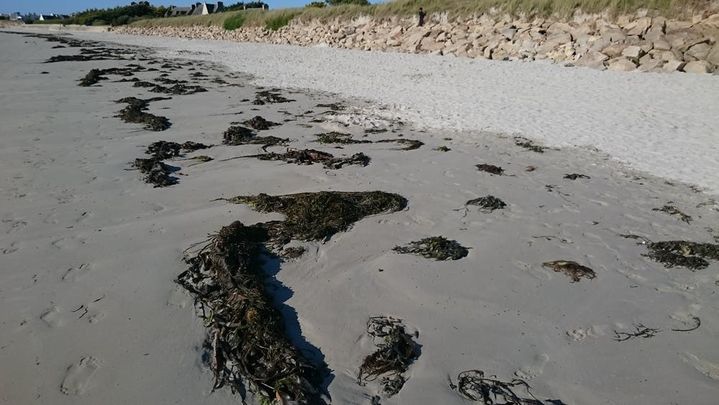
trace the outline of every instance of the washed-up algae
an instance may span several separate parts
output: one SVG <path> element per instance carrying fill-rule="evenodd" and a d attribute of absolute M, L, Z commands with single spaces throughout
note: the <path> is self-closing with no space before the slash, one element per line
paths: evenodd
<path fill-rule="evenodd" d="M 589 176 L 582 174 L 574 173 L 570 173 L 572 174 L 566 174 L 564 177 L 564 179 L 575 180 L 582 178 L 580 179 L 590 179 L 590 176 Z"/>
<path fill-rule="evenodd" d="M 469 205 L 478 206 L 482 212 L 488 213 L 498 209 L 504 209 L 507 205 L 505 202 L 498 198 L 490 195 L 486 196 L 470 200 L 465 203 L 465 205 Z"/>
<path fill-rule="evenodd" d="M 279 145 L 286 145 L 289 141 L 289 139 L 284 139 L 273 136 L 259 137 L 255 132 L 248 128 L 241 126 L 232 126 L 224 132 L 223 139 L 223 143 L 229 145 L 237 145 L 258 144 L 266 146 L 264 147 Z"/>
<path fill-rule="evenodd" d="M 530 140 L 526 138 L 522 137 L 514 137 L 515 145 L 516 145 L 533 152 L 539 153 L 543 153 L 548 148 L 541 146 L 537 145 Z"/>
<path fill-rule="evenodd" d="M 501 167 L 489 164 L 477 164 L 476 166 L 479 171 L 481 171 L 489 173 L 495 175 L 503 175 L 504 171 Z"/>
<path fill-rule="evenodd" d="M 178 276 L 177 282 L 194 295 L 200 316 L 204 319 L 208 332 L 205 344 L 209 365 L 215 376 L 214 389 L 227 385 L 235 392 L 243 393 L 246 386 L 256 395 L 261 403 L 273 403 L 277 399 L 284 403 L 323 404 L 321 386 L 327 372 L 326 365 L 320 361 L 312 361 L 290 341 L 281 313 L 274 305 L 266 284 L 266 276 L 263 271 L 263 257 L 272 256 L 292 240 L 321 240 L 348 229 L 354 223 L 369 215 L 393 212 L 404 208 L 408 202 L 399 195 L 375 191 L 371 192 L 325 192 L 270 196 L 265 194 L 235 197 L 227 201 L 248 204 L 261 212 L 280 212 L 286 215 L 285 221 L 273 221 L 246 226 L 238 221 L 223 228 L 209 239 L 208 243 L 186 259 L 190 268 Z"/>
<path fill-rule="evenodd" d="M 125 67 L 118 68 L 98 69 L 91 69 L 84 78 L 80 80 L 79 85 L 84 87 L 88 87 L 98 83 L 100 81 L 108 79 L 103 75 L 117 75 L 127 77 L 133 76 L 137 72 L 144 70 L 144 68 L 138 65 L 130 64 Z"/>
<path fill-rule="evenodd" d="M 352 138 L 351 134 L 341 133 L 342 132 L 331 131 L 333 132 L 322 133 L 317 135 L 317 142 L 325 144 L 355 144 L 372 143 L 372 141 L 366 140 L 356 140 Z"/>
<path fill-rule="evenodd" d="M 665 205 L 660 208 L 655 208 L 651 210 L 657 211 L 666 213 L 670 215 L 678 217 L 682 221 L 688 223 L 692 222 L 692 217 L 679 210 L 677 207 L 670 205 Z"/>
<path fill-rule="evenodd" d="M 161 158 L 155 157 L 150 158 L 137 158 L 133 164 L 133 166 L 145 175 L 144 180 L 146 182 L 152 184 L 156 187 L 165 187 L 177 184 L 178 180 L 170 174 L 178 169 L 161 162 Z"/>
<path fill-rule="evenodd" d="M 669 241 L 651 242 L 646 245 L 649 251 L 647 255 L 650 258 L 665 265 L 666 268 L 679 267 L 685 267 L 693 271 L 703 269 L 710 265 L 707 259 L 719 261 L 719 244 L 691 242 L 692 241 Z"/>
<path fill-rule="evenodd" d="M 256 92 L 255 100 L 253 102 L 254 105 L 259 105 L 279 103 L 285 103 L 291 102 L 295 101 L 284 97 L 277 91 L 267 90 Z"/>
<path fill-rule="evenodd" d="M 267 120 L 260 116 L 256 116 L 241 123 L 246 126 L 255 130 L 267 130 L 274 126 L 281 125 L 278 123 L 272 122 Z"/>
<path fill-rule="evenodd" d="M 161 159 L 169 159 L 175 157 L 180 156 L 182 152 L 189 152 L 208 148 L 209 146 L 204 144 L 191 141 L 187 141 L 182 144 L 174 142 L 161 140 L 152 143 L 147 147 L 146 153 Z"/>
<path fill-rule="evenodd" d="M 418 241 L 414 241 L 405 246 L 398 246 L 392 249 L 400 254 L 412 254 L 419 255 L 426 258 L 431 258 L 437 260 L 458 260 L 468 255 L 468 249 L 462 246 L 456 241 L 447 239 L 441 236 L 424 238 Z"/>
<path fill-rule="evenodd" d="M 531 387 L 526 381 L 517 378 L 507 381 L 499 379 L 497 376 L 487 376 L 483 370 L 467 370 L 459 373 L 456 385 L 450 380 L 450 388 L 455 391 L 463 398 L 467 400 L 478 402 L 484 405 L 566 405 L 560 400 L 539 400 L 531 391 Z"/>
<path fill-rule="evenodd" d="M 311 149 L 304 149 L 302 150 L 289 150 L 284 153 L 268 153 L 244 156 L 250 158 L 256 158 L 262 160 L 275 160 L 282 161 L 293 164 L 304 165 L 311 165 L 317 163 L 321 163 L 325 168 L 332 169 L 339 169 L 347 165 L 352 165 L 367 166 L 370 161 L 370 157 L 362 153 L 357 153 L 348 157 L 336 157 L 329 153 Z"/>
<path fill-rule="evenodd" d="M 596 278 L 596 273 L 590 268 L 579 264 L 573 261 L 558 260 L 543 263 L 543 266 L 551 269 L 556 272 L 562 273 L 571 278 L 572 282 L 579 282 L 583 277 L 590 280 Z"/>
<path fill-rule="evenodd" d="M 125 103 L 128 105 L 121 110 L 117 116 L 125 122 L 143 124 L 145 129 L 155 131 L 163 131 L 171 126 L 170 122 L 166 117 L 154 115 L 146 112 L 149 105 L 152 102 L 164 100 L 169 100 L 169 98 L 158 97 L 147 99 L 141 99 L 133 97 L 127 97 L 116 101 L 118 103 Z"/>
<path fill-rule="evenodd" d="M 374 340 L 377 350 L 365 358 L 360 367 L 358 377 L 358 384 L 363 385 L 370 381 L 374 381 L 381 377 L 380 381 L 384 394 L 388 397 L 398 394 L 408 379 L 403 375 L 414 361 L 419 358 L 421 351 L 420 345 L 413 340 L 413 336 L 407 333 L 405 327 L 400 319 L 384 316 L 370 317 L 367 326 L 367 332 Z"/>

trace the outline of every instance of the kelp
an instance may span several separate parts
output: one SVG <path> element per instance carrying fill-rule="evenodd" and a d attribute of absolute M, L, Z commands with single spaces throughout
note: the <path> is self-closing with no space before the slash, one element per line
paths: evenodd
<path fill-rule="evenodd" d="M 486 172 L 491 174 L 494 175 L 503 175 L 504 171 L 501 167 L 489 164 L 478 164 L 474 166 L 480 171 Z"/>
<path fill-rule="evenodd" d="M 254 105 L 259 105 L 279 103 L 287 103 L 295 101 L 284 97 L 276 90 L 263 90 L 256 93 L 255 99 L 253 102 Z"/>
<path fill-rule="evenodd" d="M 590 268 L 579 264 L 573 261 L 558 260 L 543 263 L 543 266 L 551 269 L 555 272 L 563 273 L 564 274 L 571 278 L 572 282 L 579 282 L 583 277 L 590 280 L 596 278 L 596 273 Z"/>
<path fill-rule="evenodd" d="M 151 102 L 165 100 L 169 100 L 169 98 L 158 97 L 147 99 L 141 99 L 133 97 L 127 97 L 116 101 L 118 103 L 125 103 L 128 105 L 121 110 L 117 116 L 125 122 L 143 124 L 145 129 L 155 131 L 163 131 L 171 126 L 170 122 L 166 117 L 158 116 L 145 112 Z"/>
<path fill-rule="evenodd" d="M 146 153 L 161 159 L 169 159 L 174 157 L 181 156 L 181 152 L 189 152 L 208 148 L 209 146 L 204 144 L 191 141 L 188 141 L 182 144 L 162 140 L 154 142 L 148 146 Z"/>
<path fill-rule="evenodd" d="M 488 213 L 498 209 L 504 209 L 507 205 L 505 202 L 498 198 L 491 195 L 486 196 L 470 200 L 465 203 L 465 205 L 471 205 L 480 207 L 480 211 Z"/>
<path fill-rule="evenodd" d="M 256 158 L 262 160 L 275 160 L 282 161 L 293 164 L 304 165 L 311 165 L 317 163 L 321 163 L 325 168 L 332 169 L 339 169 L 347 165 L 352 165 L 367 166 L 370 161 L 370 157 L 362 153 L 357 153 L 348 157 L 336 157 L 329 153 L 311 149 L 296 150 L 291 149 L 283 153 L 267 153 L 244 156 L 250 158 Z"/>
<path fill-rule="evenodd" d="M 643 339 L 652 338 L 662 331 L 656 328 L 650 328 L 641 323 L 634 323 L 633 326 L 633 330 L 627 332 L 614 330 L 614 335 L 613 340 L 620 342 L 629 340 L 637 338 L 645 338 Z"/>
<path fill-rule="evenodd" d="M 358 383 L 363 385 L 370 381 L 374 381 L 379 378 L 385 395 L 389 397 L 396 395 L 401 390 L 407 379 L 403 374 L 408 370 L 410 365 L 421 355 L 420 346 L 413 340 L 413 336 L 407 333 L 401 320 L 393 317 L 383 316 L 376 316 L 369 319 L 367 325 L 367 333 L 372 337 L 377 350 L 365 358 L 359 370 Z"/>
<path fill-rule="evenodd" d="M 241 123 L 242 124 L 255 130 L 267 130 L 274 126 L 281 125 L 278 123 L 272 122 L 267 120 L 260 116 L 256 116 Z"/>
<path fill-rule="evenodd" d="M 590 176 L 589 176 L 582 174 L 576 173 L 572 173 L 570 174 L 566 174 L 564 177 L 564 179 L 572 180 L 583 179 L 590 179 Z"/>
<path fill-rule="evenodd" d="M 137 158 L 133 164 L 133 167 L 137 169 L 144 174 L 144 181 L 148 183 L 152 184 L 156 187 L 165 187 L 177 184 L 178 180 L 170 174 L 177 169 L 162 162 L 160 158 L 154 157 L 149 158 Z"/>
<path fill-rule="evenodd" d="M 455 391 L 464 399 L 477 402 L 487 405 L 566 405 L 561 400 L 539 400 L 531 391 L 531 387 L 526 381 L 517 378 L 507 381 L 499 379 L 497 376 L 487 376 L 483 370 L 467 370 L 459 373 L 456 385 L 449 379 L 450 388 Z"/>
<path fill-rule="evenodd" d="M 100 81 L 109 79 L 103 75 L 117 75 L 127 77 L 133 76 L 137 72 L 143 71 L 144 67 L 134 64 L 129 64 L 124 67 L 120 67 L 104 69 L 91 69 L 81 81 L 80 79 L 79 86 L 88 87 L 98 83 Z"/>
<path fill-rule="evenodd" d="M 366 140 L 357 140 L 352 138 L 351 134 L 342 133 L 340 132 L 333 131 L 331 132 L 316 134 L 317 142 L 325 144 L 355 144 L 372 143 L 372 141 Z"/>
<path fill-rule="evenodd" d="M 676 267 L 684 267 L 693 271 L 703 269 L 709 266 L 708 259 L 717 261 L 719 258 L 719 244 L 705 243 L 678 240 L 676 241 L 668 241 L 652 242 L 645 245 L 650 252 L 645 256 L 663 264 L 668 268 Z"/>
<path fill-rule="evenodd" d="M 396 252 L 403 254 L 412 254 L 419 255 L 423 257 L 438 260 L 458 260 L 468 255 L 468 249 L 462 246 L 456 241 L 447 239 L 441 236 L 424 238 L 418 241 L 414 241 L 405 246 L 398 246 L 392 249 Z"/>
<path fill-rule="evenodd" d="M 284 139 L 273 136 L 259 137 L 255 132 L 248 128 L 241 126 L 232 126 L 226 130 L 223 135 L 223 143 L 229 145 L 236 145 L 259 144 L 265 147 L 280 145 L 286 145 L 289 141 L 289 139 Z"/>

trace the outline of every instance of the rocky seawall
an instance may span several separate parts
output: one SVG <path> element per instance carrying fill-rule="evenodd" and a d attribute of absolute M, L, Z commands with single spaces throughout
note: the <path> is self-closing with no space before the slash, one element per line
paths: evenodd
<path fill-rule="evenodd" d="M 112 28 L 116 32 L 130 34 L 310 46 L 323 45 L 340 48 L 395 52 L 422 53 L 497 60 L 548 60 L 565 65 L 624 71 L 708 73 L 719 74 L 719 13 L 698 15 L 689 21 L 672 19 L 640 13 L 612 18 L 602 14 L 576 14 L 570 19 L 546 18 L 516 18 L 505 15 L 495 16 L 487 14 L 465 18 L 450 19 L 445 15 L 434 15 L 423 27 L 418 27 L 416 18 L 403 18 L 375 19 L 368 17 L 359 17 L 353 20 L 330 22 L 293 20 L 289 25 L 275 31 L 260 27 L 242 27 L 231 32 L 219 27 L 156 27 L 150 28 L 127 26 Z"/>

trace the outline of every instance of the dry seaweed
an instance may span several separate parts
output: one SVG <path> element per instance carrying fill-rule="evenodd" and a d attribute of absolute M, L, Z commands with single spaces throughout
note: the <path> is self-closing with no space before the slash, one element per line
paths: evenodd
<path fill-rule="evenodd" d="M 279 145 L 284 145 L 288 143 L 290 139 L 284 139 L 272 136 L 262 137 L 256 135 L 251 129 L 241 126 L 232 126 L 224 132 L 223 139 L 224 137 L 223 143 L 229 145 L 236 145 L 259 144 L 264 145 L 264 147 Z"/>
<path fill-rule="evenodd" d="M 437 260 L 458 260 L 468 255 L 468 249 L 462 246 L 456 241 L 447 239 L 441 236 L 424 238 L 418 241 L 414 241 L 405 246 L 398 246 L 392 249 L 400 254 L 414 254 Z"/>
<path fill-rule="evenodd" d="M 241 123 L 255 130 L 267 130 L 274 126 L 281 125 L 278 123 L 272 122 L 267 120 L 260 116 L 256 116 L 252 118 Z"/>
<path fill-rule="evenodd" d="M 253 102 L 254 105 L 263 105 L 268 103 L 272 104 L 277 103 L 285 103 L 292 102 L 295 100 L 288 99 L 279 94 L 280 93 L 276 91 L 265 90 L 263 91 L 256 92 L 256 96 Z"/>
<path fill-rule="evenodd" d="M 421 354 L 420 346 L 413 340 L 413 336 L 407 333 L 401 320 L 396 318 L 383 316 L 376 316 L 369 319 L 367 325 L 367 333 L 372 337 L 377 348 L 375 352 L 366 357 L 360 367 L 358 377 L 358 384 L 363 385 L 369 381 L 374 381 L 379 377 L 382 385 L 384 394 L 389 397 L 398 394 L 407 380 L 403 374 L 407 371 L 409 367 Z"/>
<path fill-rule="evenodd" d="M 367 216 L 398 211 L 404 209 L 408 201 L 400 195 L 377 191 L 372 192 L 328 192 L 304 193 L 276 196 L 261 194 L 254 196 L 238 196 L 227 200 L 233 203 L 249 205 L 261 212 L 278 212 L 286 215 L 286 219 L 273 228 L 273 237 L 276 241 L 280 241 L 284 244 L 293 239 L 309 241 L 314 240 L 324 240 L 339 232 L 347 230 L 353 223 Z"/>
<path fill-rule="evenodd" d="M 537 145 L 530 140 L 526 138 L 522 137 L 514 137 L 515 145 L 516 145 L 533 152 L 539 153 L 543 153 L 548 148 L 541 146 Z"/>
<path fill-rule="evenodd" d="M 481 171 L 489 173 L 493 175 L 503 175 L 504 171 L 501 167 L 489 164 L 477 164 L 476 166 L 479 171 Z"/>
<path fill-rule="evenodd" d="M 278 397 L 304 404 L 321 403 L 319 388 L 326 366 L 322 364 L 313 364 L 289 341 L 281 313 L 274 305 L 265 285 L 265 276 L 262 270 L 262 243 L 268 239 L 267 229 L 262 224 L 246 226 L 238 221 L 222 228 L 217 234 L 211 236 L 209 243 L 195 255 L 186 259 L 189 269 L 179 275 L 176 281 L 195 296 L 196 303 L 208 330 L 205 346 L 207 350 L 207 362 L 214 374 L 215 379 L 214 390 L 229 385 L 232 390 L 244 393 L 245 384 L 264 402 L 271 403 Z"/>
<path fill-rule="evenodd" d="M 709 263 L 706 259 L 719 260 L 719 244 L 703 243 L 684 241 L 662 241 L 646 244 L 649 250 L 648 257 L 665 265 L 668 269 L 676 266 L 685 267 L 693 271 L 708 267 Z"/>
<path fill-rule="evenodd" d="M 311 165 L 317 163 L 322 163 L 326 169 L 339 169 L 347 165 L 354 165 L 367 166 L 371 159 L 366 155 L 362 153 L 357 153 L 351 156 L 343 158 L 335 157 L 328 153 L 312 149 L 297 150 L 291 149 L 283 153 L 268 153 L 244 156 L 257 158 L 261 160 L 278 160 L 293 164 L 304 165 Z"/>
<path fill-rule="evenodd" d="M 146 112 L 150 102 L 165 100 L 169 100 L 169 98 L 158 97 L 149 99 L 140 99 L 133 97 L 128 97 L 115 101 L 118 103 L 125 103 L 128 105 L 121 110 L 117 116 L 127 123 L 132 123 L 145 124 L 144 128 L 153 131 L 161 131 L 165 130 L 171 126 L 169 120 L 165 117 L 154 115 Z"/>
<path fill-rule="evenodd" d="M 673 216 L 677 216 L 681 221 L 688 223 L 692 222 L 692 217 L 686 214 L 681 211 L 676 207 L 671 205 L 665 205 L 660 208 L 653 208 L 652 211 L 658 211 L 666 213 Z"/>
<path fill-rule="evenodd" d="M 489 213 L 495 210 L 504 208 L 508 205 L 505 202 L 498 198 L 490 195 L 478 198 L 467 201 L 464 205 L 472 205 L 480 207 L 480 211 L 487 213 Z"/>
<path fill-rule="evenodd" d="M 622 332 L 615 330 L 614 333 L 615 335 L 613 339 L 619 342 L 625 341 L 636 338 L 651 338 L 657 335 L 661 330 L 654 328 L 649 328 L 641 323 L 633 324 L 634 330 L 627 332 Z"/>
<path fill-rule="evenodd" d="M 144 180 L 146 182 L 152 184 L 156 187 L 165 187 L 176 184 L 177 184 L 178 180 L 170 174 L 178 169 L 162 162 L 160 158 L 154 157 L 150 158 L 140 158 L 136 159 L 132 166 L 136 168 L 145 175 Z"/>
<path fill-rule="evenodd" d="M 564 179 L 575 180 L 582 178 L 580 179 L 590 179 L 590 176 L 585 175 L 583 174 L 574 173 L 570 174 L 566 174 L 564 177 Z"/>
<path fill-rule="evenodd" d="M 543 263 L 543 267 L 551 268 L 553 271 L 563 273 L 571 278 L 572 282 L 579 282 L 583 277 L 590 280 L 596 278 L 596 273 L 592 269 L 572 261 L 558 260 Z"/>
<path fill-rule="evenodd" d="M 356 140 L 352 138 L 350 134 L 332 131 L 333 132 L 322 133 L 317 135 L 317 142 L 325 144 L 352 144 L 373 143 L 368 140 Z"/>
<path fill-rule="evenodd" d="M 485 376 L 484 371 L 478 370 L 467 370 L 459 373 L 456 386 L 450 379 L 450 388 L 455 391 L 462 397 L 467 400 L 479 402 L 485 405 L 563 405 L 564 403 L 559 400 L 539 400 L 536 396 L 531 393 L 531 387 L 526 381 L 516 378 L 509 381 L 500 380 L 497 376 Z M 520 397 L 519 390 L 525 391 Z"/>

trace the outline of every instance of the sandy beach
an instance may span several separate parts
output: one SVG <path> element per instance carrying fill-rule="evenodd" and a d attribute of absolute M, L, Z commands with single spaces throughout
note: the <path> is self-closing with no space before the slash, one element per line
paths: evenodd
<path fill-rule="evenodd" d="M 304 247 L 298 258 L 270 254 L 262 274 L 264 286 L 284 324 L 288 341 L 314 365 L 324 363 L 320 401 L 337 404 L 469 404 L 456 385 L 463 370 L 478 370 L 510 385 L 522 399 L 535 397 L 544 404 L 714 404 L 719 394 L 719 256 L 712 256 L 719 242 L 719 149 L 719 79 L 715 76 L 636 74 L 545 65 L 340 50 L 138 37 L 89 32 L 62 34 L 78 42 L 59 42 L 31 34 L 0 32 L 0 69 L 0 303 L 0 403 L 105 404 L 241 404 L 243 400 L 227 386 L 213 390 L 211 319 L 201 317 L 195 295 L 176 282 L 193 248 L 230 223 L 273 224 L 287 217 L 225 200 L 239 195 L 382 191 L 404 197 L 407 207 L 368 214 L 327 238 L 294 238 L 279 248 Z M 366 327 L 374 315 L 399 318 L 419 351 L 401 374 L 406 381 L 395 395 L 384 393 L 380 379 L 359 385 L 360 366 L 377 348 Z M 156 188 L 137 168 L 137 159 L 149 159 L 148 146 L 158 141 L 205 143 L 210 148 L 183 152 L 157 160 L 171 184 Z M 466 257 L 439 261 L 393 249 L 435 235 L 467 247 Z M 276 125 L 253 132 L 280 140 L 267 144 L 228 142 L 227 130 L 258 116 Z M 158 131 L 120 118 L 130 96 L 147 102 L 139 117 L 166 117 L 168 124 Z M 704 251 L 688 243 L 663 264 L 650 248 L 663 241 L 701 243 Z M 544 264 L 560 261 L 582 265 L 575 273 Z M 77 85 L 93 69 L 104 69 L 96 83 Z M 62 55 L 85 55 L 87 60 L 47 61 Z M 318 135 L 330 133 L 334 140 L 324 144 Z M 289 152 L 315 150 L 298 158 Z M 247 403 L 260 403 L 248 392 Z"/>

